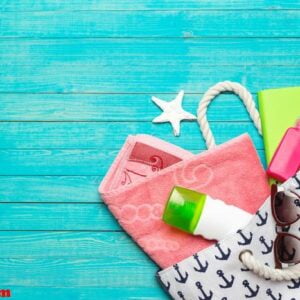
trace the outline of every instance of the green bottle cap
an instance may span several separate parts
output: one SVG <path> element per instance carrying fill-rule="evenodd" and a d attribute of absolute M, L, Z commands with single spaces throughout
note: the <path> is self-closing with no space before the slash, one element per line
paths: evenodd
<path fill-rule="evenodd" d="M 193 233 L 197 225 L 201 215 L 204 205 L 205 205 L 206 195 L 198 192 L 181 187 L 175 186 L 172 190 L 168 199 L 163 215 L 163 221 L 166 223 L 189 233 Z"/>

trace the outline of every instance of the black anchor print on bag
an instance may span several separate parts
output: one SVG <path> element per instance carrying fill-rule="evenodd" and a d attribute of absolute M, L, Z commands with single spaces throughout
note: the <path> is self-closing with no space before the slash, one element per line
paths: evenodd
<path fill-rule="evenodd" d="M 298 186 L 297 188 L 296 186 L 296 189 L 300 189 L 300 179 L 298 179 L 296 175 L 292 177 L 294 178 L 293 179 L 297 182 Z"/>
<path fill-rule="evenodd" d="M 206 271 L 208 267 L 208 262 L 206 261 L 204 266 L 200 261 L 197 253 L 193 255 L 193 256 L 197 263 L 199 267 L 199 268 L 194 267 L 194 270 L 198 272 L 204 272 L 202 273 L 206 272 Z"/>
<path fill-rule="evenodd" d="M 247 298 L 251 298 L 256 297 L 259 291 L 260 287 L 257 285 L 256 284 L 256 289 L 254 290 L 250 285 L 248 281 L 249 280 L 244 280 L 243 283 L 244 287 L 245 287 L 249 290 L 250 294 L 245 294 L 246 299 Z"/>
<path fill-rule="evenodd" d="M 242 241 L 238 241 L 238 245 L 248 245 L 252 242 L 253 234 L 251 231 L 249 237 L 246 237 L 242 230 L 238 230 L 237 233 L 241 235 L 239 236 L 241 236 L 243 240 Z"/>
<path fill-rule="evenodd" d="M 178 273 L 179 277 L 180 278 L 175 277 L 175 280 L 180 283 L 185 283 L 187 281 L 188 277 L 188 273 L 186 271 L 184 276 L 183 274 L 182 276 L 181 270 L 180 272 L 178 264 L 176 264 L 173 266 L 177 273 Z"/>
<path fill-rule="evenodd" d="M 293 284 L 294 285 L 288 285 L 287 287 L 290 289 L 295 289 L 300 288 L 300 278 L 297 280 L 293 279 L 291 280 Z"/>
<path fill-rule="evenodd" d="M 264 236 L 260 236 L 259 240 L 265 247 L 267 249 L 260 252 L 265 255 L 265 254 L 269 254 L 272 250 L 273 246 L 273 242 L 271 239 L 271 243 L 272 244 L 268 245 Z"/>
<path fill-rule="evenodd" d="M 202 284 L 198 281 L 195 283 L 197 287 L 201 292 L 202 294 L 201 298 L 199 295 L 198 298 L 200 300 L 208 300 L 212 299 L 213 293 L 211 290 L 208 292 L 208 295 L 204 290 Z"/>
<path fill-rule="evenodd" d="M 217 270 L 217 272 L 216 272 L 218 276 L 224 280 L 225 284 L 226 285 L 223 285 L 219 284 L 220 287 L 225 289 L 226 288 L 231 288 L 234 282 L 235 277 L 232 275 L 231 274 L 231 279 L 229 280 L 225 277 L 224 272 L 221 270 Z"/>
<path fill-rule="evenodd" d="M 166 285 L 162 280 L 160 280 L 162 284 L 166 291 L 169 291 L 170 290 L 170 286 L 171 286 L 170 282 L 168 281 Z"/>
<path fill-rule="evenodd" d="M 215 258 L 219 260 L 228 260 L 228 257 L 229 259 L 231 253 L 231 249 L 228 248 L 227 251 L 227 253 L 224 252 L 220 246 L 220 245 L 221 244 L 217 243 L 216 242 L 215 247 L 217 247 L 221 255 L 222 256 L 219 256 L 215 255 Z"/>
<path fill-rule="evenodd" d="M 268 216 L 268 212 L 265 212 L 265 216 L 263 217 L 260 212 L 261 211 L 257 211 L 256 214 L 258 217 L 260 222 L 255 224 L 258 226 L 262 226 L 266 224 L 267 222 Z"/>
<path fill-rule="evenodd" d="M 180 299 L 185 300 L 185 298 L 182 292 L 180 291 L 178 291 L 177 294 L 178 295 Z"/>
<path fill-rule="evenodd" d="M 280 293 L 278 294 L 278 298 L 274 296 L 271 289 L 270 288 L 266 290 L 266 294 L 272 298 L 272 300 L 281 300 L 282 298 L 282 294 Z"/>

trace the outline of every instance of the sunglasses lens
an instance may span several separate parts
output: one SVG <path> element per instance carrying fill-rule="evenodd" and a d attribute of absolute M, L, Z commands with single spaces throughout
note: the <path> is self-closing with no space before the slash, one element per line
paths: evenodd
<path fill-rule="evenodd" d="M 299 263 L 300 261 L 300 240 L 295 237 L 291 235 L 283 235 L 280 239 L 278 244 L 278 248 L 277 251 L 279 256 L 279 260 L 284 263 Z"/>
<path fill-rule="evenodd" d="M 279 220 L 284 223 L 292 223 L 296 221 L 299 218 L 300 214 L 300 200 L 295 194 L 284 192 L 279 192 L 275 194 L 274 205 L 276 215 Z"/>

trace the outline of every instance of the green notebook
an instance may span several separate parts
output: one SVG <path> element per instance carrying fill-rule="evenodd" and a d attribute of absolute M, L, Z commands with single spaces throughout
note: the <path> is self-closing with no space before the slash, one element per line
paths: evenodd
<path fill-rule="evenodd" d="M 300 118 L 300 87 L 289 87 L 291 88 L 272 89 L 260 91 L 258 94 L 258 102 L 262 125 L 262 129 L 267 163 L 269 163 L 287 128 L 294 126 L 297 119 Z"/>

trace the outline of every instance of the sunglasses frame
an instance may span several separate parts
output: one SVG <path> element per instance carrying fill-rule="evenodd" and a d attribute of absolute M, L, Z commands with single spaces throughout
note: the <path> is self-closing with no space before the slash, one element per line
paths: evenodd
<path fill-rule="evenodd" d="M 275 220 L 277 225 L 281 227 L 289 226 L 295 223 L 300 219 L 300 214 L 297 219 L 291 222 L 282 222 L 282 221 L 278 219 L 276 212 L 275 206 L 276 202 L 275 199 L 278 192 L 282 192 L 285 190 L 282 190 L 278 191 L 278 187 L 276 184 L 272 184 L 271 189 L 271 204 L 272 214 Z M 295 193 L 294 192 L 295 196 L 299 196 Z"/>
<path fill-rule="evenodd" d="M 283 222 L 279 220 L 276 214 L 275 204 L 275 199 L 278 192 L 284 192 L 284 190 L 282 190 L 278 191 L 278 187 L 276 184 L 272 184 L 271 189 L 271 206 L 273 218 L 275 219 L 276 225 L 280 226 L 281 227 L 287 227 L 297 222 L 300 218 L 300 216 L 295 220 L 291 222 Z M 277 232 L 277 235 L 275 240 L 273 249 L 274 249 L 275 264 L 276 268 L 282 268 L 282 264 L 287 262 L 282 261 L 280 258 L 278 249 L 280 240 L 285 237 L 288 236 L 297 239 L 300 243 L 300 238 L 292 234 L 285 232 Z M 296 264 L 300 263 L 300 259 L 297 261 L 292 264 Z M 298 194 L 294 193 L 296 196 L 300 196 Z"/>
<path fill-rule="evenodd" d="M 288 237 L 297 239 L 299 242 L 300 244 L 300 238 L 292 234 L 291 234 L 284 232 L 278 232 L 276 238 L 274 242 L 274 251 L 275 263 L 275 267 L 281 269 L 283 263 L 287 263 L 289 262 L 285 262 L 280 259 L 279 250 L 278 252 L 279 247 L 279 243 L 281 239 L 288 236 Z M 300 258 L 298 261 L 292 262 L 292 264 L 296 264 L 300 263 Z"/>

